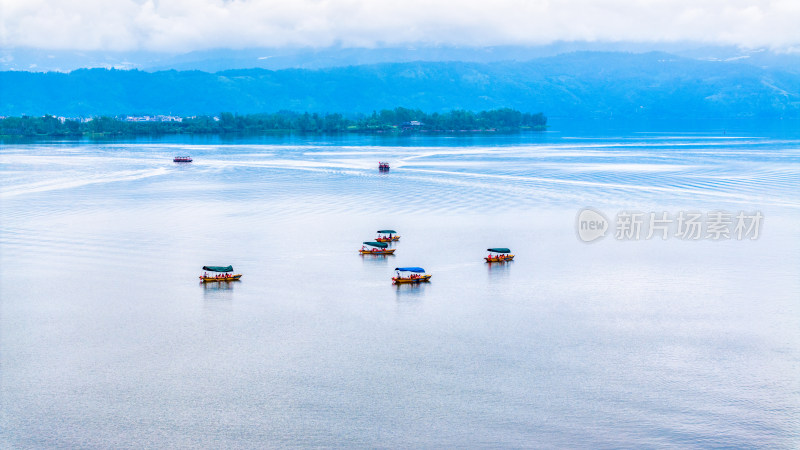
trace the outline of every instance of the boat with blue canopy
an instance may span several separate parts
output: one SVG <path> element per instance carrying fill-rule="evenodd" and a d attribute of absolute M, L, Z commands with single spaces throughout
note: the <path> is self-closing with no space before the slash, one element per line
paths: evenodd
<path fill-rule="evenodd" d="M 510 248 L 489 248 L 486 250 L 490 252 L 488 256 L 483 258 L 489 263 L 500 262 L 504 262 L 513 260 L 515 255 L 511 253 Z"/>
<path fill-rule="evenodd" d="M 389 249 L 388 244 L 381 242 L 365 241 L 359 251 L 363 255 L 389 255 L 394 253 L 396 249 Z"/>
<path fill-rule="evenodd" d="M 392 278 L 393 284 L 404 284 L 413 283 L 428 282 L 432 275 L 426 274 L 424 269 L 420 267 L 399 267 L 395 269 L 397 276 Z"/>
<path fill-rule="evenodd" d="M 378 230 L 377 232 L 379 236 L 376 239 L 376 241 L 381 242 L 390 242 L 399 241 L 400 237 L 395 230 L 391 230 L 387 229 L 388 230 Z"/>
<path fill-rule="evenodd" d="M 233 274 L 233 269 L 231 265 L 227 266 L 203 266 L 204 274 L 199 277 L 202 282 L 223 282 L 238 281 L 242 276 L 242 274 Z M 212 274 L 207 273 L 212 271 Z"/>

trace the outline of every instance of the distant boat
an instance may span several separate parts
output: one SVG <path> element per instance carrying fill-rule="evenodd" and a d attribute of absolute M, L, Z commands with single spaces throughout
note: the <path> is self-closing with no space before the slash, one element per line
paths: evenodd
<path fill-rule="evenodd" d="M 377 242 L 392 242 L 399 241 L 400 237 L 395 230 L 379 230 L 376 232 L 380 235 L 376 239 Z"/>
<path fill-rule="evenodd" d="M 392 278 L 393 284 L 404 284 L 415 283 L 428 282 L 433 275 L 426 274 L 424 269 L 420 267 L 402 267 L 394 269 L 397 271 L 397 276 Z M 407 277 L 401 276 L 406 273 L 408 273 Z"/>
<path fill-rule="evenodd" d="M 242 274 L 232 274 L 233 270 L 232 266 L 203 266 L 204 274 L 199 277 L 202 282 L 223 282 L 238 281 L 242 276 Z M 214 272 L 215 274 L 210 275 L 206 272 Z"/>
<path fill-rule="evenodd" d="M 191 157 L 189 156 L 176 156 L 173 158 L 173 162 L 178 163 L 189 163 L 193 161 Z"/>
<path fill-rule="evenodd" d="M 379 171 L 387 171 L 391 168 L 390 167 L 388 162 L 379 162 Z"/>
<path fill-rule="evenodd" d="M 363 255 L 390 255 L 394 253 L 396 249 L 388 249 L 388 244 L 380 242 L 375 242 L 367 241 L 362 243 L 364 244 L 359 252 Z M 368 249 L 366 246 L 373 247 Z"/>
<path fill-rule="evenodd" d="M 506 248 L 490 248 L 486 250 L 490 252 L 490 253 L 487 257 L 483 257 L 488 263 L 512 261 L 515 255 L 511 254 L 510 249 Z"/>

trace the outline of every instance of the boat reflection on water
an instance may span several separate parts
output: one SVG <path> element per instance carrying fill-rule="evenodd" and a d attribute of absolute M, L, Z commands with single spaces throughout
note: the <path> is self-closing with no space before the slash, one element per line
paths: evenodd
<path fill-rule="evenodd" d="M 394 258 L 394 255 L 390 254 L 385 254 L 383 255 L 360 255 L 363 263 L 367 265 L 371 265 L 384 266 L 389 264 L 389 260 Z"/>
<path fill-rule="evenodd" d="M 490 263 L 491 264 L 486 264 L 488 277 L 492 281 L 499 281 L 504 280 L 509 277 L 510 272 L 512 264 L 502 263 L 499 264 L 495 263 L 494 264 Z"/>
<path fill-rule="evenodd" d="M 427 286 L 427 283 L 414 283 L 410 284 L 394 284 L 396 297 L 396 301 L 412 301 L 421 299 Z"/>
<path fill-rule="evenodd" d="M 231 300 L 233 294 L 234 288 L 238 283 L 238 281 L 221 282 L 209 283 L 200 281 L 199 285 L 203 288 L 203 295 L 205 300 Z"/>

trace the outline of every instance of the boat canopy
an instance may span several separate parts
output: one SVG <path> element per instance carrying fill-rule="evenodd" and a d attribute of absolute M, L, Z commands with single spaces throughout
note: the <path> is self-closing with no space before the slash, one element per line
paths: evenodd
<path fill-rule="evenodd" d="M 419 267 L 399 267 L 394 269 L 397 271 L 406 272 L 424 273 L 425 271 L 423 268 Z"/>
<path fill-rule="evenodd" d="M 377 233 L 391 234 L 395 234 L 398 233 L 394 230 L 378 230 Z"/>
<path fill-rule="evenodd" d="M 510 249 L 506 248 L 490 248 L 486 250 L 488 251 L 498 253 L 511 253 Z"/>
<path fill-rule="evenodd" d="M 364 244 L 375 247 L 382 248 L 387 248 L 388 246 L 388 244 L 379 242 L 374 242 L 366 241 L 362 243 Z"/>
<path fill-rule="evenodd" d="M 228 265 L 230 266 L 225 267 L 221 266 L 203 266 L 203 270 L 207 271 L 218 272 L 232 272 L 233 270 L 232 266 Z"/>

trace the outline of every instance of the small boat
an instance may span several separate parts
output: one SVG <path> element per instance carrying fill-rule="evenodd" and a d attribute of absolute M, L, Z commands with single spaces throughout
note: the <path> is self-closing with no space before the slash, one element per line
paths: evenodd
<path fill-rule="evenodd" d="M 378 242 L 364 241 L 361 249 L 359 252 L 363 255 L 390 255 L 394 253 L 396 249 L 388 249 L 388 244 L 382 242 Z M 371 247 L 373 248 L 367 248 L 367 246 Z"/>
<path fill-rule="evenodd" d="M 429 282 L 432 275 L 426 274 L 424 269 L 420 267 L 400 267 L 395 269 L 397 272 L 397 276 L 392 278 L 393 284 L 405 284 L 414 283 Z M 408 272 L 408 276 L 404 277 L 403 274 L 407 274 Z"/>
<path fill-rule="evenodd" d="M 486 250 L 491 253 L 486 257 L 483 258 L 489 263 L 500 262 L 512 261 L 515 255 L 511 254 L 510 249 L 506 248 L 490 248 Z"/>
<path fill-rule="evenodd" d="M 242 274 L 232 274 L 233 270 L 232 266 L 203 266 L 204 274 L 199 277 L 202 282 L 226 282 L 237 281 L 241 278 Z M 213 272 L 216 274 L 209 275 L 208 272 Z"/>
<path fill-rule="evenodd" d="M 377 242 L 392 242 L 399 241 L 400 237 L 395 230 L 379 230 L 376 232 L 380 235 L 376 239 Z"/>
<path fill-rule="evenodd" d="M 193 161 L 191 157 L 189 156 L 176 156 L 173 158 L 173 162 L 178 163 L 188 163 Z"/>
<path fill-rule="evenodd" d="M 380 162 L 379 160 L 379 171 L 389 171 L 390 167 L 389 163 L 387 162 Z"/>

